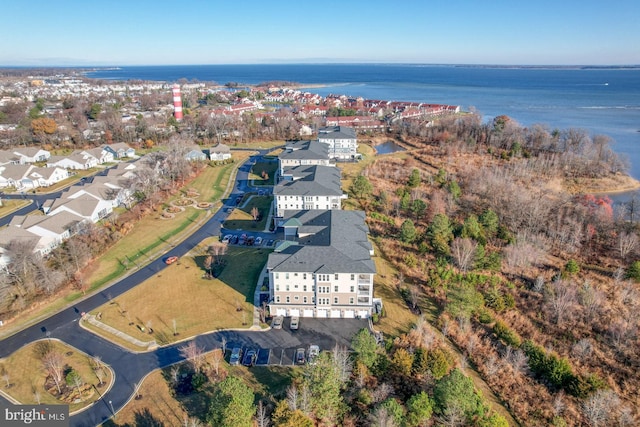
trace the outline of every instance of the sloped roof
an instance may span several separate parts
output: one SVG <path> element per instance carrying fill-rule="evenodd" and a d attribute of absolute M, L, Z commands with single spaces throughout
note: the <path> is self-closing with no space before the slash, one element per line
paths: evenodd
<path fill-rule="evenodd" d="M 294 160 L 315 160 L 319 159 L 322 160 L 329 159 L 329 149 L 327 145 L 316 141 L 295 141 L 297 142 L 287 144 L 287 150 L 278 155 L 279 159 Z"/>
<path fill-rule="evenodd" d="M 286 174 L 293 176 L 293 181 L 282 181 L 274 187 L 273 194 L 277 196 L 289 195 L 302 196 L 342 196 L 342 192 L 340 179 L 341 173 L 339 169 L 331 166 L 310 165 L 298 166 L 287 169 Z"/>
<path fill-rule="evenodd" d="M 302 225 L 297 232 L 305 237 L 298 238 L 297 245 L 290 245 L 270 254 L 267 263 L 267 268 L 275 272 L 307 272 L 331 274 L 336 273 L 375 273 L 376 269 L 370 255 L 372 247 L 367 238 L 368 229 L 364 221 L 364 212 L 360 211 L 326 210 L 309 210 L 307 211 L 287 211 L 285 220 L 296 218 Z"/>

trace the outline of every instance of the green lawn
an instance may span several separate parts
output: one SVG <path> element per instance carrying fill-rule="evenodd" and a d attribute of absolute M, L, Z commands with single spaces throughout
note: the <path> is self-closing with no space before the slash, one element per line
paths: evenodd
<path fill-rule="evenodd" d="M 224 228 L 232 230 L 249 230 L 260 231 L 264 230 L 267 224 L 268 215 L 272 204 L 272 196 L 256 196 L 254 195 L 247 203 L 240 208 L 236 208 L 228 217 L 224 224 L 223 223 Z M 260 215 L 260 221 L 254 221 L 251 212 L 254 207 L 258 208 Z"/>
<path fill-rule="evenodd" d="M 165 267 L 152 277 L 114 300 L 94 310 L 91 314 L 101 313 L 101 321 L 142 341 L 156 340 L 160 345 L 185 339 L 192 336 L 218 329 L 250 327 L 253 323 L 253 297 L 258 278 L 270 251 L 251 247 L 228 247 L 228 253 L 224 257 L 224 266 L 216 279 L 208 279 L 203 276 L 205 272 L 203 267 L 207 246 L 218 238 L 210 238 L 174 264 Z M 179 335 L 174 335 L 174 318 Z"/>
<path fill-rule="evenodd" d="M 275 177 L 278 166 L 277 162 L 258 162 L 254 164 L 250 172 L 249 179 L 252 180 L 255 186 L 274 185 Z M 268 174 L 268 178 L 264 179 L 262 175 L 263 171 Z"/>
<path fill-rule="evenodd" d="M 111 370 L 104 368 L 99 369 L 104 374 L 102 386 L 96 374 L 96 367 L 89 356 L 68 345 L 56 340 L 46 341 L 42 340 L 28 344 L 4 359 L 0 359 L 0 369 L 8 374 L 9 388 L 3 378 L 2 385 L 3 391 L 22 404 L 37 404 L 39 399 L 41 404 L 70 404 L 70 411 L 72 412 L 90 405 L 102 397 L 95 391 L 99 389 L 103 394 L 111 380 Z M 74 370 L 79 374 L 83 384 L 79 387 L 83 392 L 83 401 L 76 403 L 62 401 L 45 389 L 45 381 L 47 374 L 37 350 L 42 345 L 48 345 L 63 356 L 63 363 Z M 70 393 L 76 393 L 75 387 L 71 387 Z"/>

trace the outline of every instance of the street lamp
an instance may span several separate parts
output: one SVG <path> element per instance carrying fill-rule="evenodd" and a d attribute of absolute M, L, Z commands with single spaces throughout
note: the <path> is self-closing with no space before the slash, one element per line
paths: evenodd
<path fill-rule="evenodd" d="M 110 406 L 110 408 L 114 418 L 114 420 L 116 415 L 115 413 L 113 405 L 111 400 L 108 401 L 108 402 Z"/>

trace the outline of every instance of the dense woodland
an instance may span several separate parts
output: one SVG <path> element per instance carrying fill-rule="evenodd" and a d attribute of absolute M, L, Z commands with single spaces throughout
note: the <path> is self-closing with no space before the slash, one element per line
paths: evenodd
<path fill-rule="evenodd" d="M 569 193 L 558 187 L 556 182 L 615 175 L 625 167 L 613 152 L 606 137 L 592 137 L 582 130 L 548 131 L 544 127 L 522 128 L 504 116 L 483 125 L 477 116 L 469 115 L 443 120 L 428 129 L 405 129 L 403 137 L 410 154 L 401 159 L 392 157 L 376 159 L 354 183 L 351 189 L 367 212 L 373 236 L 383 254 L 399 268 L 398 287 L 412 307 L 426 300 L 437 303 L 432 313 L 434 323 L 466 356 L 467 363 L 477 369 L 522 425 L 634 425 L 639 404 L 638 279 L 638 239 L 634 198 L 615 212 L 608 197 Z"/>
<path fill-rule="evenodd" d="M 640 404 L 639 352 L 640 242 L 638 235 L 636 198 L 615 211 L 609 198 L 565 191 L 586 179 L 605 179 L 624 173 L 627 165 L 612 151 L 609 138 L 574 129 L 551 130 L 539 125 L 524 128 L 505 115 L 485 124 L 476 113 L 444 118 L 426 127 L 422 122 L 395 123 L 385 136 L 397 139 L 408 151 L 401 155 L 375 158 L 352 183 L 349 196 L 365 211 L 377 251 L 398 269 L 396 292 L 405 299 L 408 309 L 422 314 L 413 329 L 397 337 L 388 337 L 381 347 L 366 330 L 353 339 L 354 356 L 339 347 L 300 370 L 284 396 L 256 396 L 236 378 L 226 375 L 215 355 L 202 356 L 195 348 L 183 350 L 191 363 L 167 372 L 167 380 L 178 397 L 200 392 L 205 397 L 207 412 L 191 422 L 218 425 L 300 426 L 313 425 L 399 426 L 403 425 L 504 426 L 507 420 L 490 410 L 462 370 L 475 368 L 521 425 L 590 426 L 635 426 Z M 129 183 L 139 203 L 125 214 L 84 229 L 45 259 L 37 258 L 18 242 L 9 248 L 12 262 L 0 279 L 0 310 L 5 316 L 70 286 L 84 287 L 75 275 L 88 261 L 105 250 L 199 168 L 181 160 L 179 147 L 185 142 L 216 143 L 222 134 L 236 135 L 232 142 L 295 137 L 300 124 L 289 110 L 282 109 L 279 118 L 258 123 L 249 115 L 236 119 L 212 117 L 204 113 L 209 106 L 225 103 L 225 99 L 202 99 L 186 94 L 183 101 L 187 114 L 183 123 L 177 124 L 170 116 L 136 117 L 133 126 L 124 126 L 119 117 L 127 99 L 61 100 L 65 108 L 52 117 L 44 114 L 46 100 L 1 107 L 0 122 L 21 124 L 5 140 L 6 145 L 18 144 L 76 148 L 122 141 L 149 148 L 158 145 L 168 147 L 149 156 L 150 168 Z M 170 102 L 169 95 L 157 93 L 136 101 L 141 109 L 151 111 Z M 85 139 L 82 130 L 100 128 L 100 140 Z M 460 361 L 451 348 L 465 356 Z"/>

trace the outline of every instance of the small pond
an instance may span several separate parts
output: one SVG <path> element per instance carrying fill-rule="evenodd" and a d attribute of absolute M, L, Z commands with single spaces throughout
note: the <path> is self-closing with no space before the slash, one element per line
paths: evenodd
<path fill-rule="evenodd" d="M 375 149 L 378 155 L 384 154 L 388 154 L 397 152 L 401 151 L 405 151 L 405 149 L 391 140 L 388 141 L 379 145 L 374 146 Z"/>

